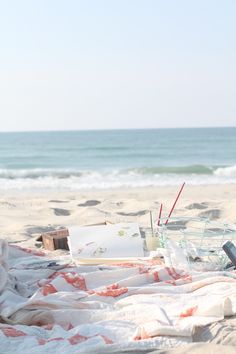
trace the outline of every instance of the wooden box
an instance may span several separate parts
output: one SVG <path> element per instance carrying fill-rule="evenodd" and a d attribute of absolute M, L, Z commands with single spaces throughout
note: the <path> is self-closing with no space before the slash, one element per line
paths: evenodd
<path fill-rule="evenodd" d="M 47 250 L 53 251 L 57 249 L 62 249 L 69 250 L 68 241 L 67 243 L 67 238 L 69 235 L 69 230 L 66 228 L 62 229 L 61 229 L 48 232 L 41 234 L 41 236 L 36 240 L 38 241 L 42 241 L 43 243 L 44 248 Z M 106 225 L 111 224 L 111 222 L 107 221 L 103 222 L 90 225 L 84 225 L 87 226 Z"/>
<path fill-rule="evenodd" d="M 69 250 L 68 242 L 67 241 L 67 237 L 69 236 L 69 232 L 68 229 L 59 229 L 61 230 L 57 230 L 45 233 L 41 235 L 44 248 L 51 251 L 58 249 L 62 249 Z"/>

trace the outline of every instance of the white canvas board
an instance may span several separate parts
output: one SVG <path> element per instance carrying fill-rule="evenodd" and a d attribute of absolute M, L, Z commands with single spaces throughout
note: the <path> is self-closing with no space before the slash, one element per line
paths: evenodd
<path fill-rule="evenodd" d="M 72 258 L 88 259 L 95 260 L 105 258 L 110 259 L 115 258 L 142 257 L 144 256 L 143 245 L 143 240 L 141 237 L 138 224 L 134 223 L 121 223 L 117 224 L 79 227 L 75 226 L 69 227 L 69 236 L 68 238 L 70 251 Z"/>

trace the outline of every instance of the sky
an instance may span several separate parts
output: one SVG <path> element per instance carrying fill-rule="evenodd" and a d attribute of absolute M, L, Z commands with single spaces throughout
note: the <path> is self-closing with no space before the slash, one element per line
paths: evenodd
<path fill-rule="evenodd" d="M 152 128 L 223 126 L 236 126 L 236 0 L 62 0 L 0 0 L 0 131 L 64 130 Z"/>

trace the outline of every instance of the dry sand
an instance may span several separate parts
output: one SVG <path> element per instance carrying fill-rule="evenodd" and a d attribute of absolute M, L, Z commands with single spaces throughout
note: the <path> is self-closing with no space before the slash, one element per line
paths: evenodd
<path fill-rule="evenodd" d="M 16 193 L 2 194 L 0 201 L 0 211 L 1 215 L 0 234 L 1 238 L 6 238 L 11 242 L 19 242 L 25 245 L 34 246 L 34 240 L 39 234 L 52 228 L 65 226 L 91 224 L 108 220 L 112 222 L 138 222 L 140 226 L 150 226 L 149 210 L 152 210 L 154 217 L 157 217 L 160 203 L 164 203 L 163 210 L 163 214 L 167 215 L 174 201 L 178 191 L 177 187 L 171 186 L 167 187 L 154 187 L 134 189 L 122 189 L 97 191 L 63 192 L 59 191 L 48 193 L 40 193 L 24 194 L 24 192 Z M 209 216 L 210 219 L 229 222 L 236 223 L 236 185 L 213 185 L 207 186 L 188 186 L 186 185 L 173 213 L 173 216 Z"/>
<path fill-rule="evenodd" d="M 134 189 L 70 192 L 32 193 L 33 194 L 16 193 L 2 194 L 0 201 L 1 222 L 0 227 L 0 238 L 6 238 L 11 242 L 20 244 L 29 247 L 35 247 L 38 234 L 59 227 L 67 227 L 71 225 L 79 225 L 90 224 L 107 220 L 114 222 L 124 221 L 138 222 L 141 227 L 149 226 L 149 210 L 152 210 L 153 214 L 157 217 L 160 203 L 164 204 L 163 212 L 167 215 L 177 195 L 178 188 L 170 186 L 171 187 L 155 187 Z M 177 204 L 173 216 L 208 216 L 213 220 L 230 222 L 236 224 L 236 185 L 186 186 Z M 197 344 L 169 351 L 161 351 L 161 353 L 176 353 L 199 352 L 215 353 L 222 352 L 233 353 L 236 342 L 236 319 L 230 319 L 217 324 L 217 333 L 214 334 L 215 324 L 209 328 L 200 330 L 195 339 L 197 341 L 211 342 L 211 344 Z M 215 347 L 219 343 L 230 346 L 224 347 Z"/>

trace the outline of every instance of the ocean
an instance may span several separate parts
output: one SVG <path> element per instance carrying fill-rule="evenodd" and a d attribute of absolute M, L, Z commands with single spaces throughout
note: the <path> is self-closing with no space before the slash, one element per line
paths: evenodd
<path fill-rule="evenodd" d="M 184 181 L 189 185 L 236 183 L 236 128 L 187 128 L 185 129 L 158 129 L 124 130 L 84 131 L 36 132 L 0 133 L 0 190 L 39 191 L 57 190 L 66 191 L 96 189 L 106 189 L 123 187 L 127 188 L 134 187 L 173 185 L 179 185 Z"/>

